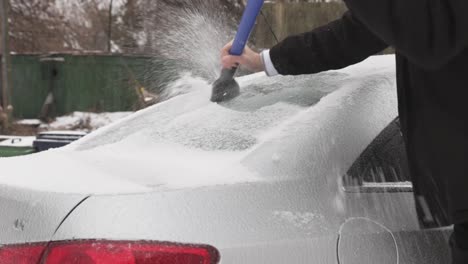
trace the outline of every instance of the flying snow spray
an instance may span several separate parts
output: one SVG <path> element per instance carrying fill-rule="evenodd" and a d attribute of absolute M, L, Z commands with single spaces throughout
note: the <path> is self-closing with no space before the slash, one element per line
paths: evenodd
<path fill-rule="evenodd" d="M 264 3 L 264 0 L 248 0 L 247 5 L 245 9 L 236 35 L 229 53 L 235 56 L 240 56 L 243 52 L 249 37 L 255 24 L 256 19 L 259 14 Z M 237 70 L 237 66 L 230 69 L 222 69 L 221 75 L 213 84 L 211 100 L 213 102 L 220 102 L 227 101 L 234 98 L 240 94 L 240 88 L 238 84 L 234 79 L 234 76 Z"/>

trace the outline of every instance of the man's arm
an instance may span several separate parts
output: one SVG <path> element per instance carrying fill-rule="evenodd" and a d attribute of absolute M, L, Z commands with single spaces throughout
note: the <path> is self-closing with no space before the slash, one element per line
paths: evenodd
<path fill-rule="evenodd" d="M 284 40 L 272 48 L 269 52 L 269 56 L 275 68 L 280 74 L 287 75 L 292 75 L 316 73 L 327 70 L 342 68 L 359 62 L 376 53 L 385 49 L 388 45 L 379 38 L 371 31 L 359 21 L 348 11 L 342 18 L 304 34 L 289 37 Z M 373 1 L 379 2 L 376 0 L 368 0 Z M 412 0 L 403 0 L 406 1 L 414 1 Z"/>
<path fill-rule="evenodd" d="M 447 63 L 454 57 L 468 47 L 468 0 L 344 0 L 349 8 L 357 18 L 361 21 L 373 32 L 388 44 L 394 46 L 397 51 L 419 66 L 428 69 L 436 69 Z"/>

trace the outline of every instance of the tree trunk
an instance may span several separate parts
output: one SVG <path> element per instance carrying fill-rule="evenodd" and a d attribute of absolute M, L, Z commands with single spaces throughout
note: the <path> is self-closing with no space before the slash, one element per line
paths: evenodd
<path fill-rule="evenodd" d="M 110 0 L 109 9 L 108 20 L 108 45 L 107 49 L 108 53 L 111 53 L 112 51 L 112 16 L 113 4 L 113 0 Z"/>
<path fill-rule="evenodd" d="M 9 96 L 8 95 L 8 81 L 9 73 L 8 75 L 9 67 L 9 48 L 8 41 L 9 37 L 8 8 L 8 0 L 1 0 L 0 11 L 0 16 L 2 19 L 2 35 L 1 39 L 2 55 L 1 65 L 2 73 L 2 105 L 5 110 L 9 104 L 8 101 Z"/>
<path fill-rule="evenodd" d="M 9 15 L 9 0 L 0 0 L 0 16 L 2 20 L 2 31 L 1 44 L 2 50 L 1 63 L 2 95 L 2 103 L 3 109 L 0 108 L 0 122 L 2 125 L 3 130 L 7 130 L 9 122 L 8 123 L 8 118 L 12 108 L 10 104 L 10 93 L 11 89 L 10 84 L 10 79 L 11 67 L 10 62 L 9 39 L 9 23 L 8 19 Z"/>

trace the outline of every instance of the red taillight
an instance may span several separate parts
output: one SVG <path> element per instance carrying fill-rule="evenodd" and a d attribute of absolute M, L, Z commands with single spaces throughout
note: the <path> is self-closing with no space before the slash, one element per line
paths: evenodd
<path fill-rule="evenodd" d="M 46 248 L 46 244 L 30 244 L 26 245 L 17 245 L 1 247 L 0 250 L 0 264 L 13 264 L 11 263 L 20 264 L 33 264 L 39 263 L 40 258 L 42 253 Z"/>
<path fill-rule="evenodd" d="M 214 264 L 219 262 L 219 254 L 216 249 L 210 246 L 189 245 L 170 243 L 138 242 L 102 241 L 71 241 L 67 242 L 55 242 L 48 245 L 47 247 L 43 245 L 22 245 L 8 246 L 0 248 L 0 264 L 99 264 L 207 264 Z"/>

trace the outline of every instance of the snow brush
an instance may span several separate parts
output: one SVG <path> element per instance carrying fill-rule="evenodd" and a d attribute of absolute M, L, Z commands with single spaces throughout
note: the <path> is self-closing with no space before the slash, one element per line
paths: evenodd
<path fill-rule="evenodd" d="M 235 56 L 240 56 L 243 52 L 253 28 L 255 24 L 256 19 L 259 14 L 264 3 L 264 0 L 248 0 L 247 5 L 245 9 L 236 35 L 229 53 Z M 233 79 L 238 67 L 234 67 L 230 69 L 222 69 L 220 77 L 213 83 L 211 101 L 214 102 L 221 102 L 230 100 L 236 97 L 240 94 L 240 88 L 238 83 Z"/>

